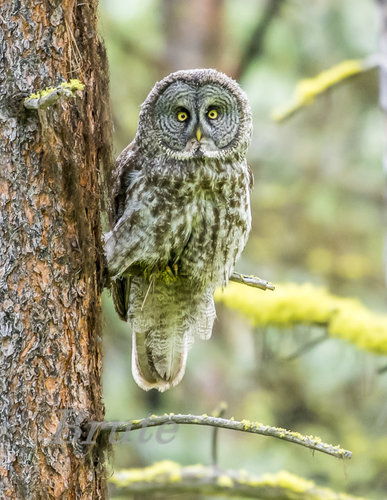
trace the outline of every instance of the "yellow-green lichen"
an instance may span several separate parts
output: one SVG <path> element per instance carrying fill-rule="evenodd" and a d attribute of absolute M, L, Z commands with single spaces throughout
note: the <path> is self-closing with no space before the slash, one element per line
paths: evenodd
<path fill-rule="evenodd" d="M 215 293 L 216 302 L 221 302 L 231 309 L 239 311 L 252 325 L 262 327 L 272 325 L 284 328 L 293 326 L 297 324 L 318 324 L 326 328 L 329 335 L 349 341 L 358 347 L 379 354 L 387 354 L 387 315 L 371 312 L 356 299 L 339 297 L 329 293 L 325 288 L 307 284 L 279 284 L 274 292 L 267 293 L 242 285 L 231 283 L 223 290 L 218 289 Z"/>
<path fill-rule="evenodd" d="M 313 78 L 304 79 L 299 82 L 296 86 L 293 97 L 290 103 L 279 109 L 275 109 L 272 113 L 272 119 L 276 121 L 282 121 L 302 107 L 310 105 L 314 102 L 315 97 L 321 94 L 331 87 L 351 76 L 358 74 L 367 69 L 360 60 L 346 60 L 320 73 Z"/>
<path fill-rule="evenodd" d="M 208 475 L 206 467 L 202 464 L 195 464 L 193 465 L 185 466 L 184 469 L 187 473 L 196 477 L 197 478 L 205 477 Z"/>
<path fill-rule="evenodd" d="M 315 486 L 314 482 L 305 479 L 295 475 L 291 474 L 286 471 L 281 471 L 274 474 L 264 474 L 259 480 L 260 484 L 264 485 L 273 486 L 280 486 L 281 488 L 285 488 L 298 493 L 305 492 L 311 489 Z"/>
<path fill-rule="evenodd" d="M 244 419 L 242 420 L 241 421 L 241 422 L 243 425 L 244 430 L 249 430 L 252 426 L 252 422 L 248 421 L 250 420 Z"/>
<path fill-rule="evenodd" d="M 30 94 L 25 100 L 26 101 L 30 99 L 40 99 L 58 91 L 58 89 L 63 88 L 73 93 L 79 90 L 84 90 L 84 84 L 80 80 L 72 79 L 68 82 L 63 82 L 57 87 L 48 87 L 35 93 Z"/>
<path fill-rule="evenodd" d="M 173 461 L 166 460 L 157 462 L 148 467 L 142 468 L 123 469 L 114 473 L 110 480 L 114 484 L 119 487 L 125 487 L 137 482 L 172 482 L 172 483 L 181 481 L 181 466 Z"/>
<path fill-rule="evenodd" d="M 309 442 L 317 444 L 322 443 L 322 439 L 320 437 L 311 435 L 304 435 L 296 431 L 291 431 L 281 427 L 271 427 L 270 429 L 277 432 L 279 437 L 281 438 L 290 437 L 295 438 L 301 441 L 305 442 L 309 441 Z M 340 449 L 338 446 L 334 447 L 333 445 L 328 445 L 328 444 L 325 446 Z M 261 424 L 256 424 L 261 427 L 266 427 Z"/>
<path fill-rule="evenodd" d="M 77 91 L 78 90 L 82 90 L 84 89 L 84 85 L 80 80 L 76 79 L 72 79 L 68 82 L 63 82 L 61 83 L 61 87 L 65 88 L 73 92 Z"/>
<path fill-rule="evenodd" d="M 226 487 L 229 488 L 233 487 L 234 483 L 231 477 L 228 476 L 224 474 L 220 474 L 217 480 L 218 485 L 222 487 Z"/>
<path fill-rule="evenodd" d="M 230 489 L 241 485 L 256 489 L 258 498 L 264 489 L 268 499 L 273 492 L 277 495 L 283 491 L 287 498 L 302 498 L 310 500 L 361 500 L 360 498 L 354 497 L 341 493 L 337 493 L 327 488 L 320 488 L 314 482 L 292 474 L 286 471 L 281 471 L 260 476 L 251 475 L 244 470 L 238 471 L 226 471 L 219 473 L 212 467 L 207 467 L 200 464 L 187 466 L 183 466 L 174 462 L 166 460 L 144 468 L 140 468 L 117 471 L 109 480 L 119 488 L 125 488 L 130 491 L 138 491 L 138 483 L 147 483 L 150 487 L 155 484 L 159 487 L 164 485 L 167 492 L 169 484 L 173 490 L 173 483 L 179 482 L 179 486 L 183 485 L 186 478 L 191 489 L 193 478 L 205 478 L 205 489 L 211 482 L 222 489 Z M 201 487 L 198 483 L 198 492 Z"/>

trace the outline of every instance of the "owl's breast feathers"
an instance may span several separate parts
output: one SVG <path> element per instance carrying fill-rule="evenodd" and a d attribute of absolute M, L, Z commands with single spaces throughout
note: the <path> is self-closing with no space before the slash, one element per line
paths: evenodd
<path fill-rule="evenodd" d="M 252 178 L 246 161 L 222 162 L 210 159 L 183 161 L 162 158 L 158 161 L 140 161 L 131 155 L 130 168 L 121 169 L 121 183 L 116 196 L 117 220 L 113 230 L 107 234 L 105 247 L 111 276 L 130 274 L 133 269 L 162 269 L 171 263 L 178 263 L 181 273 L 194 280 L 216 283 L 225 283 L 246 242 L 251 223 L 250 208 L 250 193 Z"/>
<path fill-rule="evenodd" d="M 150 169 L 145 175 L 153 191 L 153 202 L 159 211 L 168 213 L 169 217 L 164 227 L 158 229 L 164 240 L 159 240 L 161 261 L 178 261 L 179 272 L 191 280 L 215 284 L 223 284 L 227 282 L 237 259 L 244 248 L 251 225 L 250 206 L 250 193 L 252 182 L 252 176 L 246 162 L 232 163 L 222 163 L 212 160 L 207 161 L 175 162 L 171 161 L 168 169 L 164 163 L 163 169 Z M 163 245 L 168 255 L 162 253 Z"/>

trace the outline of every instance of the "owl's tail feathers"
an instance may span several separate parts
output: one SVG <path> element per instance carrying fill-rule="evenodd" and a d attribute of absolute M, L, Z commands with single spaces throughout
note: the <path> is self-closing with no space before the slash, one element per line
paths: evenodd
<path fill-rule="evenodd" d="M 189 343 L 184 341 L 184 336 L 174 335 L 164 338 L 157 332 L 147 332 L 145 333 L 133 331 L 132 342 L 132 374 L 137 384 L 144 390 L 157 389 L 162 392 L 178 384 L 183 377 L 185 370 Z"/>
<path fill-rule="evenodd" d="M 214 322 L 216 315 L 215 305 L 213 296 L 214 290 L 213 288 L 208 288 L 203 295 L 200 305 L 199 305 L 196 317 L 196 330 L 199 337 L 204 340 L 208 340 L 211 336 Z"/>

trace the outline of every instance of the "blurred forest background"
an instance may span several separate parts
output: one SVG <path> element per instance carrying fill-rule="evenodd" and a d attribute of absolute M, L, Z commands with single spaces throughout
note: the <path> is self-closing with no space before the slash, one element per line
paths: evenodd
<path fill-rule="evenodd" d="M 277 283 L 287 282 L 323 284 L 335 295 L 357 297 L 372 310 L 385 310 L 383 173 L 381 164 L 384 127 L 378 104 L 378 75 L 376 70 L 351 78 L 325 94 L 284 123 L 276 124 L 270 117 L 272 110 L 288 102 L 298 81 L 312 76 L 343 60 L 365 57 L 377 51 L 379 23 L 376 1 L 368 0 L 316 0 L 312 2 L 297 0 L 137 0 L 101 0 L 100 29 L 108 50 L 115 133 L 115 153 L 119 153 L 135 136 L 140 106 L 155 82 L 172 71 L 185 68 L 214 67 L 237 79 L 250 98 L 254 119 L 254 135 L 248 158 L 256 180 L 252 201 L 253 227 L 249 242 L 237 269 Z M 226 415 L 258 421 L 320 436 L 323 440 L 353 450 L 354 458 L 345 464 L 337 459 L 274 439 L 222 430 L 219 435 L 219 465 L 224 468 L 242 468 L 256 474 L 284 469 L 334 489 L 374 499 L 387 498 L 387 372 L 379 373 L 387 363 L 387 358 L 362 350 L 343 340 L 329 338 L 317 342 L 313 349 L 302 349 L 312 340 L 321 338 L 321 330 L 303 325 L 290 328 L 253 328 L 239 314 L 220 304 L 213 336 L 209 342 L 197 341 L 190 352 L 186 374 L 179 386 L 163 394 L 141 391 L 133 381 L 130 369 L 130 328 L 116 317 L 109 294 L 105 296 L 104 394 L 108 420 L 125 420 L 164 412 L 208 414 L 222 401 L 229 403 Z M 113 469 L 144 466 L 166 458 L 185 464 L 211 464 L 211 428 L 181 426 L 170 444 L 160 444 L 153 438 L 141 444 L 134 432 L 129 445 L 115 446 Z"/>

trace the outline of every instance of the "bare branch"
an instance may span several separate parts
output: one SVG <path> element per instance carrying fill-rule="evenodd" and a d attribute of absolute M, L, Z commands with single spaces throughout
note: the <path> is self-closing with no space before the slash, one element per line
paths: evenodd
<path fill-rule="evenodd" d="M 234 281 L 234 282 L 247 285 L 252 287 L 257 288 L 264 290 L 275 290 L 275 286 L 270 282 L 251 275 L 246 275 L 235 272 L 230 276 L 230 281 Z"/>
<path fill-rule="evenodd" d="M 383 366 L 377 369 L 377 373 L 380 375 L 386 373 L 387 371 L 387 365 Z"/>
<path fill-rule="evenodd" d="M 186 415 L 170 413 L 159 416 L 154 415 L 138 420 L 132 420 L 125 422 L 91 422 L 84 425 L 84 431 L 88 432 L 93 427 L 95 429 L 96 423 L 100 433 L 130 432 L 136 430 L 148 427 L 154 427 L 163 425 L 167 423 L 202 425 L 228 429 L 267 436 L 270 436 L 328 454 L 337 458 L 344 458 L 348 459 L 352 457 L 352 453 L 340 447 L 322 442 L 319 437 L 303 435 L 297 432 L 290 431 L 282 428 L 265 425 L 258 422 L 252 422 L 248 420 L 237 421 L 232 418 L 230 419 L 209 416 L 205 414 L 201 415 Z"/>
<path fill-rule="evenodd" d="M 218 448 L 217 443 L 218 445 L 218 439 L 219 427 L 215 427 L 213 430 L 212 441 L 212 464 L 215 468 L 217 466 L 218 462 L 217 452 Z M 226 402 L 222 402 L 214 411 L 211 416 L 218 417 L 223 417 L 228 407 L 228 405 Z"/>
<path fill-rule="evenodd" d="M 313 482 L 284 471 L 272 474 L 265 474 L 261 476 L 254 476 L 245 471 L 222 471 L 217 468 L 200 465 L 183 466 L 171 461 L 161 461 L 148 467 L 116 471 L 109 480 L 120 497 L 123 493 L 144 495 L 158 493 L 169 496 L 175 493 L 185 494 L 190 493 L 215 496 L 220 495 L 230 497 L 258 498 L 262 500 L 271 499 L 294 500 L 320 500 L 324 498 L 332 500 L 357 500 L 352 496 L 335 492 L 327 488 L 320 488 Z"/>
<path fill-rule="evenodd" d="M 308 352 L 321 343 L 329 338 L 328 334 L 327 333 L 323 333 L 323 334 L 304 344 L 298 348 L 295 352 L 284 358 L 285 361 L 292 361 L 296 359 L 302 355 Z"/>
<path fill-rule="evenodd" d="M 267 0 L 265 10 L 262 16 L 259 20 L 255 28 L 245 49 L 240 58 L 240 62 L 238 66 L 235 70 L 233 76 L 236 80 L 240 80 L 254 59 L 258 57 L 262 51 L 265 35 L 272 21 L 278 13 L 280 7 L 285 0 Z"/>

